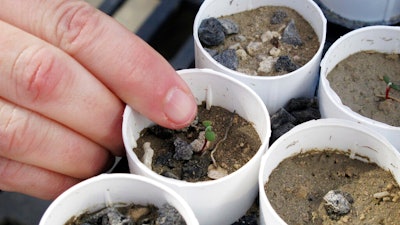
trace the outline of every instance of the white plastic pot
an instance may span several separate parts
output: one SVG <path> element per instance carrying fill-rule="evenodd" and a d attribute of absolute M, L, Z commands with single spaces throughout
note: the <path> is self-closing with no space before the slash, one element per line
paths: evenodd
<path fill-rule="evenodd" d="M 352 29 L 361 28 L 359 27 L 374 25 L 385 25 L 394 24 L 400 21 L 400 1 L 396 0 L 324 0 L 314 0 L 321 8 L 329 21 L 346 27 Z"/>
<path fill-rule="evenodd" d="M 260 169 L 259 180 L 260 214 L 260 220 L 261 224 L 280 225 L 286 224 L 273 208 L 270 203 L 264 190 L 264 186 L 267 182 L 271 173 L 283 160 L 296 154 L 318 149 L 325 150 L 336 150 L 351 151 L 350 155 L 354 158 L 365 162 L 365 157 L 382 168 L 392 173 L 396 181 L 400 184 L 400 154 L 384 137 L 377 133 L 358 123 L 339 119 L 321 119 L 303 123 L 295 127 L 291 130 L 283 135 L 271 145 L 269 149 L 262 158 Z"/>
<path fill-rule="evenodd" d="M 102 174 L 84 181 L 72 187 L 59 196 L 48 208 L 41 219 L 39 225 L 56 225 L 65 224 L 71 217 L 79 215 L 88 211 L 94 211 L 105 207 L 106 205 L 114 203 L 131 203 L 147 205 L 152 204 L 159 207 L 166 203 L 170 204 L 177 209 L 184 219 L 187 224 L 200 225 L 189 205 L 185 202 L 183 198 L 166 186 L 148 178 L 131 174 Z"/>
<path fill-rule="evenodd" d="M 138 158 L 132 149 L 137 146 L 136 141 L 139 137 L 141 131 L 153 123 L 128 106 L 124 112 L 123 127 L 123 137 L 128 159 L 129 166 L 132 173 L 139 174 L 153 179 L 165 184 L 173 189 L 185 199 L 190 205 L 199 221 L 203 225 L 227 225 L 231 224 L 245 214 L 256 198 L 258 191 L 257 178 L 261 157 L 268 147 L 269 139 L 271 134 L 269 114 L 264 104 L 260 98 L 256 93 L 246 86 L 238 81 L 221 73 L 207 69 L 189 69 L 178 71 L 179 75 L 186 81 L 195 97 L 198 104 L 200 104 L 207 99 L 213 105 L 222 107 L 230 111 L 234 111 L 242 117 L 252 123 L 259 136 L 262 143 L 261 147 L 249 162 L 235 172 L 217 180 L 197 182 L 188 182 L 165 177 L 158 174 L 146 167 Z"/>
<path fill-rule="evenodd" d="M 330 72 L 338 63 L 354 53 L 367 50 L 372 50 L 384 53 L 400 53 L 400 27 L 382 26 L 370 26 L 352 31 L 343 36 L 331 45 L 321 62 L 321 71 L 318 92 L 319 103 L 321 115 L 322 118 L 340 118 L 358 122 L 367 126 L 377 131 L 383 135 L 400 151 L 400 127 L 392 126 L 363 116 L 355 112 L 348 107 L 342 104 L 340 98 L 330 86 L 327 76 Z"/>
<path fill-rule="evenodd" d="M 259 95 L 266 105 L 270 113 L 273 114 L 287 103 L 290 99 L 298 97 L 310 97 L 314 96 L 318 81 L 319 65 L 326 37 L 327 27 L 327 22 L 320 8 L 311 0 L 243 0 L 239 1 L 225 0 L 205 0 L 199 10 L 194 21 L 193 32 L 195 48 L 195 64 L 197 68 L 208 68 L 222 72 L 242 82 L 250 87 Z M 198 36 L 198 29 L 203 19 L 211 17 L 220 17 L 258 8 L 264 6 L 282 6 L 291 8 L 297 11 L 311 26 L 317 34 L 320 45 L 318 50 L 312 59 L 302 67 L 292 72 L 278 76 L 253 76 L 229 69 L 219 63 L 211 57 L 203 47 Z"/>

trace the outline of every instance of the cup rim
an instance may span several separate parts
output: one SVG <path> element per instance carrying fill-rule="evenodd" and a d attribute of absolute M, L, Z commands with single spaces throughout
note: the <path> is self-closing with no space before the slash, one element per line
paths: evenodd
<path fill-rule="evenodd" d="M 320 66 L 320 85 L 319 89 L 325 92 L 330 101 L 334 104 L 335 107 L 355 121 L 360 121 L 366 124 L 373 126 L 379 127 L 384 129 L 396 131 L 400 131 L 400 127 L 393 126 L 383 122 L 378 121 L 362 115 L 354 111 L 349 107 L 343 104 L 338 94 L 331 88 L 330 83 L 327 78 L 328 73 L 325 65 L 327 64 L 329 59 L 328 57 L 334 53 L 331 52 L 334 52 L 336 47 L 342 44 L 347 42 L 349 38 L 364 33 L 368 34 L 372 32 L 374 33 L 378 33 L 383 30 L 388 30 L 400 33 L 400 27 L 396 27 L 385 25 L 374 25 L 353 30 L 347 33 L 336 40 L 329 48 L 321 61 Z"/>
<path fill-rule="evenodd" d="M 195 182 L 190 182 L 183 180 L 178 180 L 171 178 L 165 177 L 155 172 L 144 165 L 133 151 L 128 151 L 127 153 L 129 158 L 139 162 L 141 162 L 136 165 L 149 176 L 153 179 L 159 180 L 165 183 L 171 184 L 175 186 L 183 188 L 186 187 L 200 187 L 205 188 L 216 184 L 225 182 L 231 179 L 238 174 L 241 173 L 251 167 L 254 162 L 255 161 L 264 154 L 269 145 L 269 139 L 271 135 L 271 129 L 269 125 L 264 136 L 259 135 L 261 141 L 261 145 L 254 156 L 245 164 L 243 166 L 232 173 L 219 179 Z M 211 73 L 219 77 L 235 84 L 239 86 L 249 92 L 262 107 L 263 113 L 266 117 L 267 122 L 270 124 L 270 119 L 269 115 L 268 110 L 266 106 L 258 94 L 253 90 L 249 87 L 241 82 L 221 72 L 210 69 L 190 68 L 192 69 L 187 69 L 177 70 L 178 74 L 186 74 L 190 73 L 197 72 Z M 123 115 L 124 118 L 129 118 L 134 111 L 129 105 L 126 105 Z M 122 125 L 123 133 L 129 130 L 129 125 L 125 119 L 124 120 Z M 129 149 L 128 142 L 131 142 L 128 140 L 124 140 L 125 149 Z M 124 134 L 123 139 L 127 138 Z"/>
<path fill-rule="evenodd" d="M 196 16 L 194 20 L 193 27 L 193 31 L 194 45 L 199 47 L 197 48 L 202 54 L 205 57 L 216 66 L 219 70 L 224 71 L 228 71 L 229 73 L 241 78 L 259 80 L 276 80 L 288 77 L 295 76 L 299 73 L 304 73 L 303 70 L 307 72 L 309 66 L 313 64 L 313 61 L 318 60 L 324 48 L 324 43 L 326 42 L 327 24 L 327 20 L 319 6 L 312 0 L 304 0 L 304 2 L 307 2 L 313 9 L 317 11 L 322 23 L 322 34 L 319 47 L 317 51 L 311 59 L 305 64 L 299 68 L 294 71 L 284 74 L 276 76 L 253 76 L 237 71 L 228 68 L 219 63 L 209 55 L 201 43 L 198 36 L 198 27 L 202 21 L 200 13 L 204 11 L 204 9 L 213 3 L 213 1 L 209 1 L 205 0 L 200 7 Z M 289 7 L 291 6 L 282 5 L 281 6 Z M 278 6 L 277 4 L 273 6 Z M 306 20 L 308 23 L 310 21 Z M 264 6 L 268 6 L 267 4 Z"/>

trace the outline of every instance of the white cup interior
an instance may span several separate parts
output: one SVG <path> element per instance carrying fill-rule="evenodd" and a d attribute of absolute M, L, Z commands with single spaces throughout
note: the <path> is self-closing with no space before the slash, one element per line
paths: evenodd
<path fill-rule="evenodd" d="M 41 219 L 39 225 L 46 225 L 63 224 L 74 216 L 77 216 L 87 211 L 94 211 L 102 208 L 108 205 L 120 203 L 132 203 L 145 205 L 152 204 L 159 207 L 166 203 L 170 204 L 176 208 L 188 224 L 198 225 L 199 223 L 189 205 L 184 200 L 184 199 L 169 188 L 148 178 L 143 177 L 131 174 L 103 174 L 84 181 L 72 187 L 59 196 L 48 208 Z"/>
<path fill-rule="evenodd" d="M 400 53 L 400 27 L 382 26 L 368 26 L 370 27 L 361 28 L 350 32 L 340 38 L 329 48 L 321 62 L 321 67 L 318 94 L 320 110 L 322 118 L 341 118 L 359 122 L 377 130 L 393 143 L 396 148 L 400 149 L 400 127 L 396 127 L 368 118 L 357 113 L 352 110 L 347 106 L 343 104 L 338 95 L 330 86 L 327 76 L 336 65 L 349 56 L 361 51 L 371 50 L 386 53 Z"/>
<path fill-rule="evenodd" d="M 245 214 L 247 210 L 253 203 L 257 194 L 257 181 L 259 165 L 261 157 L 268 147 L 271 133 L 270 122 L 268 111 L 265 105 L 257 94 L 248 87 L 236 80 L 219 72 L 207 69 L 186 69 L 178 72 L 188 85 L 193 93 L 198 104 L 200 104 L 207 99 L 211 105 L 220 106 L 232 112 L 234 111 L 242 117 L 252 123 L 260 138 L 262 145 L 256 154 L 249 162 L 233 173 L 220 179 L 216 180 L 200 182 L 188 182 L 165 177 L 154 172 L 145 166 L 138 158 L 132 150 L 136 145 L 136 140 L 139 138 L 141 130 L 153 124 L 152 122 L 133 110 L 128 106 L 125 111 L 123 125 L 123 137 L 128 159 L 129 166 L 132 173 L 143 175 L 161 182 L 178 192 L 189 204 L 192 208 L 201 224 L 208 224 L 212 225 L 217 224 L 231 224 Z M 225 213 L 221 217 L 221 211 Z"/>
<path fill-rule="evenodd" d="M 365 157 L 385 170 L 391 171 L 396 181 L 400 184 L 400 153 L 382 136 L 378 133 L 361 124 L 345 120 L 337 119 L 321 119 L 304 123 L 297 126 L 282 136 L 276 141 L 271 146 L 262 159 L 261 164 L 259 178 L 260 214 L 261 224 L 268 224 L 275 225 L 286 224 L 280 217 L 272 207 L 264 191 L 264 186 L 267 182 L 272 171 L 285 159 L 299 153 L 317 149 L 335 150 L 351 151 L 351 156 L 361 161 L 365 161 Z"/>

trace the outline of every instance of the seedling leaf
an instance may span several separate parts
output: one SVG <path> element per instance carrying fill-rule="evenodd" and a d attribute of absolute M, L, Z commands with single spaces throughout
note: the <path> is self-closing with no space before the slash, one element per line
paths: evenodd
<path fill-rule="evenodd" d="M 215 133 L 214 132 L 210 130 L 208 132 L 206 129 L 205 138 L 209 141 L 214 141 L 216 137 Z"/>

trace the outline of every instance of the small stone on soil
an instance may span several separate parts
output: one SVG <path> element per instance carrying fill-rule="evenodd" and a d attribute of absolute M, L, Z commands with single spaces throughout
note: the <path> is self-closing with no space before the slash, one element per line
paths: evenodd
<path fill-rule="evenodd" d="M 185 225 L 186 223 L 182 216 L 177 210 L 176 208 L 168 204 L 161 205 L 163 206 L 159 208 L 158 213 L 160 215 L 158 215 L 156 224 L 161 225 L 172 225 L 170 224 L 179 225 Z"/>
<path fill-rule="evenodd" d="M 239 28 L 238 24 L 233 21 L 229 19 L 219 19 L 219 21 L 223 27 L 224 28 L 224 32 L 226 35 L 233 34 L 237 34 L 239 32 Z"/>
<path fill-rule="evenodd" d="M 226 50 L 225 50 L 219 54 L 215 55 L 213 58 L 218 62 L 224 66 L 230 69 L 235 70 L 237 69 L 239 63 L 238 58 L 234 49 L 228 49 Z"/>
<path fill-rule="evenodd" d="M 283 33 L 282 37 L 282 41 L 288 44 L 294 45 L 295 46 L 299 46 L 303 44 L 303 42 L 301 38 L 295 25 L 295 23 L 293 19 L 292 19 L 286 27 Z"/>
<path fill-rule="evenodd" d="M 198 35 L 201 42 L 207 46 L 216 46 L 224 42 L 225 38 L 225 36 L 224 29 L 225 29 L 218 19 L 211 17 L 212 18 L 205 19 L 202 21 L 198 29 Z"/>
<path fill-rule="evenodd" d="M 282 10 L 278 10 L 274 12 L 270 20 L 270 23 L 273 24 L 278 24 L 282 23 L 287 16 L 288 16 L 286 12 Z"/>
<path fill-rule="evenodd" d="M 296 70 L 300 67 L 294 63 L 290 58 L 290 57 L 286 55 L 287 56 L 280 56 L 277 61 L 275 65 L 275 70 L 278 72 L 284 71 L 289 72 L 291 72 Z"/>
<path fill-rule="evenodd" d="M 193 152 L 193 147 L 188 143 L 179 137 L 175 139 L 174 143 L 175 147 L 175 151 L 174 158 L 178 160 L 189 160 L 192 158 Z"/>
<path fill-rule="evenodd" d="M 207 170 L 208 166 L 210 162 L 207 157 L 198 157 L 192 159 L 184 164 L 182 168 L 182 179 L 186 180 L 189 179 L 197 179 L 206 176 L 208 171 Z"/>
<path fill-rule="evenodd" d="M 354 201 L 352 197 L 349 193 L 343 192 L 339 190 L 331 190 L 322 198 L 326 201 L 325 208 L 328 215 L 332 220 L 339 220 L 341 216 L 345 215 L 349 213 L 351 209 L 351 205 Z"/>

